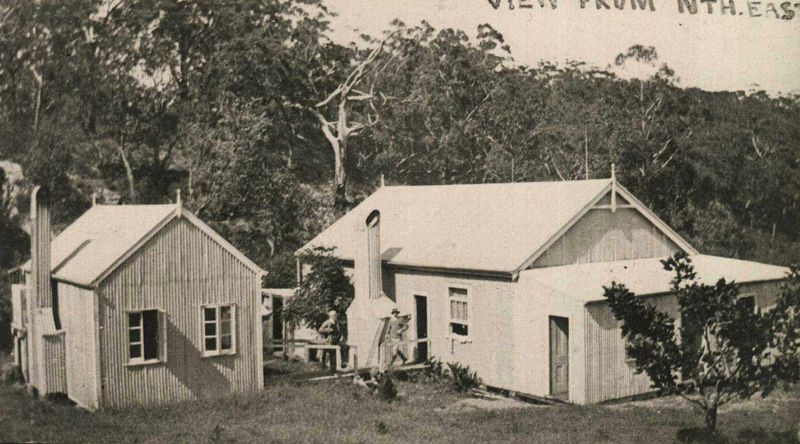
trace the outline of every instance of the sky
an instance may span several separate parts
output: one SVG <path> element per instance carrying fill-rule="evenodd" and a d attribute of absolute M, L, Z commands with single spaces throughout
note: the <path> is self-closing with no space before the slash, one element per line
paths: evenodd
<path fill-rule="evenodd" d="M 708 90 L 764 90 L 773 95 L 800 92 L 800 0 L 785 3 L 790 13 L 782 9 L 780 0 L 773 2 L 766 0 L 734 0 L 735 15 L 719 11 L 719 1 L 729 6 L 728 0 L 713 0 L 713 14 L 708 13 L 708 3 L 699 3 L 696 15 L 678 11 L 678 0 L 652 0 L 655 10 L 630 9 L 632 0 L 545 0 L 545 8 L 539 7 L 539 0 L 520 0 L 533 6 L 529 9 L 519 8 L 519 0 L 513 0 L 514 10 L 509 9 L 509 0 L 501 0 L 496 10 L 489 0 L 326 0 L 327 7 L 338 15 L 332 22 L 334 39 L 342 43 L 353 41 L 362 33 L 378 35 L 397 17 L 411 27 L 425 19 L 436 28 L 450 27 L 464 30 L 474 39 L 479 24 L 488 23 L 503 34 L 517 62 L 532 65 L 544 60 L 555 62 L 578 60 L 602 68 L 613 66 L 615 56 L 635 44 L 654 46 L 658 52 L 660 63 L 665 63 L 675 70 L 681 86 L 702 88 Z M 550 1 L 558 1 L 557 9 L 552 9 Z M 597 1 L 607 3 L 611 9 L 606 9 Z M 617 11 L 614 1 L 625 8 Z M 621 76 L 635 75 L 622 71 Z"/>

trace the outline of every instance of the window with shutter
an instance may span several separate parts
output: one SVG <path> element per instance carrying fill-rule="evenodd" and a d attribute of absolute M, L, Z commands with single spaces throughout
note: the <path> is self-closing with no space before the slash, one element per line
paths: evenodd
<path fill-rule="evenodd" d="M 146 364 L 166 361 L 166 317 L 163 311 L 155 309 L 128 311 L 128 342 L 129 364 Z"/>

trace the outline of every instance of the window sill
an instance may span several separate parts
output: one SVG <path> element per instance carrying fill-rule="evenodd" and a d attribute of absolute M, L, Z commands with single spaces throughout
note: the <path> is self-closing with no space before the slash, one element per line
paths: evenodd
<path fill-rule="evenodd" d="M 200 358 L 212 358 L 217 357 L 232 356 L 236 355 L 236 351 L 229 351 L 227 352 L 207 352 L 202 354 Z"/>
<path fill-rule="evenodd" d="M 124 366 L 129 367 L 138 367 L 151 365 L 162 364 L 164 363 L 164 361 L 160 359 L 152 359 L 150 360 L 134 361 L 130 361 Z"/>
<path fill-rule="evenodd" d="M 453 340 L 459 343 L 463 344 L 467 343 L 471 343 L 473 342 L 471 338 L 472 337 L 464 336 L 453 335 L 449 335 L 445 337 L 449 340 Z"/>

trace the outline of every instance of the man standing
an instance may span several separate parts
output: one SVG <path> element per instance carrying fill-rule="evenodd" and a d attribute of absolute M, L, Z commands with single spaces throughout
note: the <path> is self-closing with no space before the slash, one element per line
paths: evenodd
<path fill-rule="evenodd" d="M 404 366 L 408 358 L 404 352 L 404 345 L 405 333 L 409 327 L 407 317 L 400 316 L 400 309 L 394 307 L 391 312 L 393 316 L 390 322 L 388 336 L 391 347 L 391 359 L 389 365 L 393 365 L 398 355 L 401 359 Z"/>
<path fill-rule="evenodd" d="M 323 343 L 329 345 L 338 345 L 339 339 L 339 329 L 337 321 L 337 313 L 334 309 L 328 312 L 328 319 L 322 324 L 318 330 L 323 339 Z M 334 349 L 325 349 L 323 354 L 322 361 L 323 367 L 330 366 L 331 371 L 336 371 L 336 354 Z"/>

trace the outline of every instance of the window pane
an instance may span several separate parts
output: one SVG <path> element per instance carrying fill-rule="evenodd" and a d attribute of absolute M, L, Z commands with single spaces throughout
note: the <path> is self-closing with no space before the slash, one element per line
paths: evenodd
<path fill-rule="evenodd" d="M 231 306 L 222 306 L 224 307 L 220 307 L 220 317 L 222 321 L 230 320 L 231 318 Z"/>
<path fill-rule="evenodd" d="M 135 313 L 130 313 L 129 316 L 129 326 L 132 327 L 136 327 L 140 325 L 141 319 L 141 315 L 140 311 Z"/>
<path fill-rule="evenodd" d="M 210 308 L 205 308 L 204 311 L 204 319 L 207 321 L 211 321 L 216 320 L 216 310 L 215 306 Z"/>
<path fill-rule="evenodd" d="M 205 323 L 205 335 L 208 336 L 215 336 L 216 334 L 216 324 L 214 323 Z"/>
<path fill-rule="evenodd" d="M 130 329 L 129 332 L 129 340 L 131 343 L 140 342 L 141 340 L 141 330 L 137 328 L 135 329 Z"/>
<path fill-rule="evenodd" d="M 451 319 L 464 321 L 468 320 L 468 305 L 465 301 L 452 300 L 450 301 L 451 315 Z"/>
<path fill-rule="evenodd" d="M 143 326 L 143 333 L 144 357 L 146 360 L 158 358 L 159 335 L 158 316 L 157 310 L 150 310 L 142 312 Z"/>
<path fill-rule="evenodd" d="M 232 336 L 228 335 L 222 335 L 220 339 L 221 350 L 230 350 L 232 347 Z"/>
<path fill-rule="evenodd" d="M 141 345 L 131 345 L 129 349 L 130 356 L 130 360 L 131 359 L 141 358 Z"/>
<path fill-rule="evenodd" d="M 466 298 L 468 294 L 467 290 L 462 288 L 449 288 L 449 296 L 452 297 L 461 297 Z"/>
<path fill-rule="evenodd" d="M 456 335 L 467 336 L 468 334 L 468 326 L 464 324 L 452 323 L 450 324 L 451 328 L 451 332 Z"/>
<path fill-rule="evenodd" d="M 216 338 L 206 338 L 205 341 L 205 350 L 208 351 L 216 351 L 217 349 L 216 342 Z"/>

